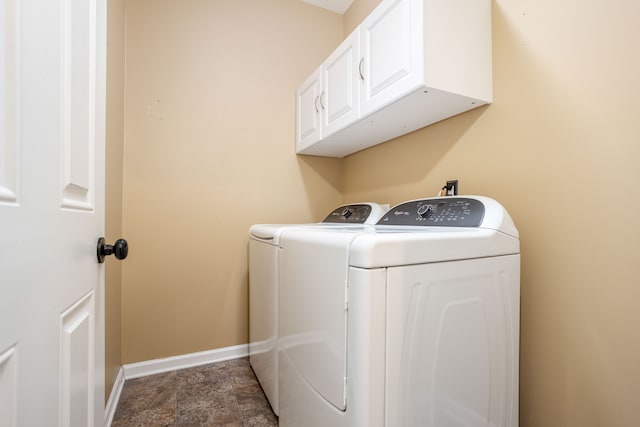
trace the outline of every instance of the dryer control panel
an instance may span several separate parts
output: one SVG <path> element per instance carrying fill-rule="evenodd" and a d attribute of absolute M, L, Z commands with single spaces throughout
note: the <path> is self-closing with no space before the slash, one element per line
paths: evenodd
<path fill-rule="evenodd" d="M 378 221 L 377 225 L 414 226 L 470 227 L 479 227 L 482 223 L 485 212 L 485 208 L 482 202 L 476 199 L 461 197 L 440 197 L 408 201 L 400 204 L 391 209 Z"/>
<path fill-rule="evenodd" d="M 344 205 L 333 210 L 322 222 L 323 223 L 361 224 L 365 224 L 372 214 L 373 207 L 369 204 L 355 204 L 351 205 Z"/>

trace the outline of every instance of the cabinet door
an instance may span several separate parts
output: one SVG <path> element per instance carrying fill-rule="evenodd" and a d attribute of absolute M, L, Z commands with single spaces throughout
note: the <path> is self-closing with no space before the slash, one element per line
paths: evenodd
<path fill-rule="evenodd" d="M 361 23 L 361 61 L 359 68 L 362 85 L 360 99 L 361 117 L 367 115 L 411 92 L 424 84 L 423 59 L 423 0 L 385 0 Z"/>
<path fill-rule="evenodd" d="M 355 31 L 341 43 L 341 44 L 327 59 L 322 66 L 323 90 L 320 96 L 320 101 L 322 112 L 323 139 L 338 131 L 345 128 L 359 118 L 359 86 L 357 69 L 359 57 L 359 32 Z"/>
<path fill-rule="evenodd" d="M 321 68 L 319 68 L 297 89 L 296 124 L 296 151 L 299 151 L 319 141 L 322 137 L 321 126 L 321 107 L 320 103 L 321 85 Z"/>

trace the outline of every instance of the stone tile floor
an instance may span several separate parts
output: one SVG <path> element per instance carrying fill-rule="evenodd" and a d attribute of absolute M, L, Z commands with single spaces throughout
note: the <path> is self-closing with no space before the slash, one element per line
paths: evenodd
<path fill-rule="evenodd" d="M 249 364 L 247 357 L 196 367 L 127 380 L 123 388 L 111 427 L 184 426 L 266 427 L 277 426 L 278 422 Z"/>

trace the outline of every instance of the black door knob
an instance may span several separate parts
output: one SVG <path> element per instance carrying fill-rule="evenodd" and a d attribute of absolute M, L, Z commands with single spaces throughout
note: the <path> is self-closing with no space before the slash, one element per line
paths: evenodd
<path fill-rule="evenodd" d="M 104 237 L 100 237 L 98 241 L 97 248 L 97 258 L 99 263 L 104 263 L 104 259 L 106 256 L 114 254 L 117 259 L 122 260 L 126 258 L 128 254 L 128 244 L 126 240 L 122 239 L 116 240 L 115 245 L 110 245 L 106 244 Z"/>

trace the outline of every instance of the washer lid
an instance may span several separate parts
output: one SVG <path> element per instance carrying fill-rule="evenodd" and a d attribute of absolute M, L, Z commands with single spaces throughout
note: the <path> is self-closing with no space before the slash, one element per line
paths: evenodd
<path fill-rule="evenodd" d="M 249 232 L 249 237 L 250 239 L 273 245 L 280 245 L 280 237 L 284 230 L 290 228 L 316 225 L 318 224 L 313 223 L 311 224 L 255 224 L 250 227 Z"/>
<path fill-rule="evenodd" d="M 388 210 L 389 205 L 370 202 L 350 204 L 338 207 L 328 214 L 323 221 L 319 223 L 285 224 L 255 224 L 250 227 L 249 234 L 250 239 L 273 245 L 280 245 L 280 237 L 285 229 L 297 227 L 330 227 L 334 228 L 353 227 L 358 227 L 364 225 L 374 225 L 383 215 Z"/>

